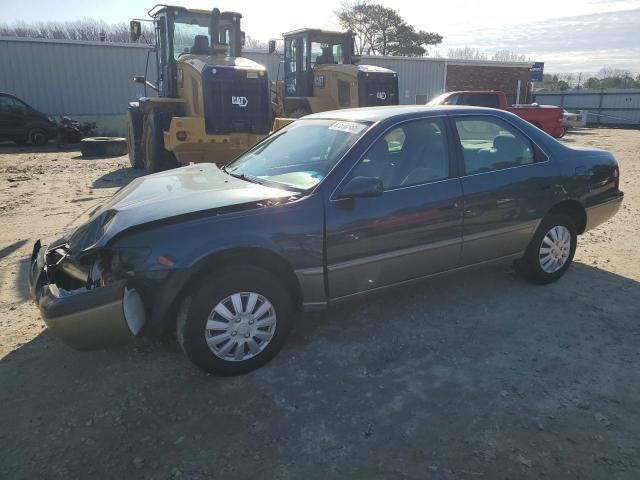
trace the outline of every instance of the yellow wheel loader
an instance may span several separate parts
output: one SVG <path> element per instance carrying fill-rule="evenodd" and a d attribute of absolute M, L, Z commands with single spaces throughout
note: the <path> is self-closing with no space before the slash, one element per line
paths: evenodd
<path fill-rule="evenodd" d="M 194 162 L 210 162 L 225 164 L 264 138 L 270 131 L 272 117 L 268 76 L 265 67 L 241 56 L 244 37 L 240 23 L 241 13 L 197 10 L 158 4 L 149 11 L 155 35 L 155 48 L 148 53 L 155 56 L 158 81 L 152 84 L 145 76 L 134 76 L 134 81 L 145 85 L 145 96 L 129 104 L 128 115 L 127 142 L 132 166 L 154 172 Z M 132 20 L 131 25 L 131 37 L 134 42 L 143 35 L 141 20 Z M 146 96 L 147 88 L 153 89 L 157 96 Z"/>
<path fill-rule="evenodd" d="M 284 79 L 275 81 L 272 86 L 272 99 L 274 112 L 277 117 L 297 118 L 312 113 L 345 108 L 398 104 L 398 77 L 396 72 L 382 67 L 359 64 L 359 58 L 354 53 L 354 35 L 350 32 L 337 32 L 315 29 L 301 29 L 284 34 Z M 275 41 L 269 42 L 269 49 L 272 54 L 275 50 Z"/>

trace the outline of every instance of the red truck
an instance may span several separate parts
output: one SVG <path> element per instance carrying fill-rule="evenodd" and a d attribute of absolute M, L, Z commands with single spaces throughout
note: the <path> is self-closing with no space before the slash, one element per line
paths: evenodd
<path fill-rule="evenodd" d="M 520 105 L 515 105 L 508 107 L 505 93 L 500 91 L 456 91 L 445 93 L 431 100 L 427 105 L 463 105 L 487 107 L 505 110 L 515 114 L 546 132 L 556 138 L 560 138 L 565 134 L 566 130 L 562 123 L 563 115 L 563 108 L 555 106 L 534 104 Z"/>

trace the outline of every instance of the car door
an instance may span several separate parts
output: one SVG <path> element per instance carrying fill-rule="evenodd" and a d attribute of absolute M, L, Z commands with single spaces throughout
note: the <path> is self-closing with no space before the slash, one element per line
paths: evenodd
<path fill-rule="evenodd" d="M 430 117 L 405 122 L 393 127 L 375 141 L 326 202 L 326 250 L 329 297 L 337 298 L 454 268 L 459 264 L 461 240 L 462 189 L 451 162 L 445 117 Z M 384 190 L 380 196 L 366 198 L 340 198 L 341 189 L 352 179 L 358 177 L 374 177 L 382 180 Z"/>
<path fill-rule="evenodd" d="M 453 115 L 452 120 L 455 127 L 456 144 L 462 163 L 463 176 L 461 180 L 464 197 L 463 220 L 463 240 L 461 264 L 466 265 L 519 254 L 525 250 L 540 220 L 550 203 L 555 189 L 556 169 L 544 152 L 527 136 L 519 129 L 504 119 L 488 115 Z"/>

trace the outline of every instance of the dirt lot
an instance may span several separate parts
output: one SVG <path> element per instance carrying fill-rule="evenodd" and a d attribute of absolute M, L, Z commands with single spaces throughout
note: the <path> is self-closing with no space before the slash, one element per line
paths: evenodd
<path fill-rule="evenodd" d="M 0 145 L 0 478 L 242 478 L 475 479 L 479 478 L 640 479 L 640 221 L 640 130 L 580 130 L 566 136 L 568 144 L 596 146 L 613 151 L 620 162 L 626 203 L 615 219 L 580 238 L 575 263 L 560 283 L 535 288 L 519 280 L 508 266 L 494 267 L 440 278 L 300 319 L 286 349 L 267 367 L 243 377 L 222 379 L 203 374 L 188 363 L 172 339 L 140 342 L 137 346 L 103 352 L 75 353 L 46 332 L 25 287 L 29 253 L 36 238 L 51 240 L 137 175 L 130 169 L 126 158 L 83 160 L 74 152 L 37 152 Z"/>

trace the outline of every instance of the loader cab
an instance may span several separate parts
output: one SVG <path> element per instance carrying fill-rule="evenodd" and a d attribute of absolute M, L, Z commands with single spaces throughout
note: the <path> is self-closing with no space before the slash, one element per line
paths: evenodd
<path fill-rule="evenodd" d="M 157 47 L 156 51 L 158 72 L 158 96 L 175 98 L 177 94 L 177 63 L 186 59 L 192 55 L 205 56 L 238 57 L 242 56 L 242 48 L 244 41 L 244 34 L 241 30 L 241 14 L 233 12 L 221 12 L 217 9 L 211 11 L 187 9 L 182 7 L 166 6 L 159 6 L 148 13 L 153 19 Z"/>
<path fill-rule="evenodd" d="M 342 64 L 351 64 L 353 60 L 353 34 L 349 32 L 335 32 L 313 29 L 302 29 L 284 34 L 285 72 L 284 82 L 285 94 L 289 97 L 309 97 L 313 96 L 314 69 L 317 65 Z"/>

